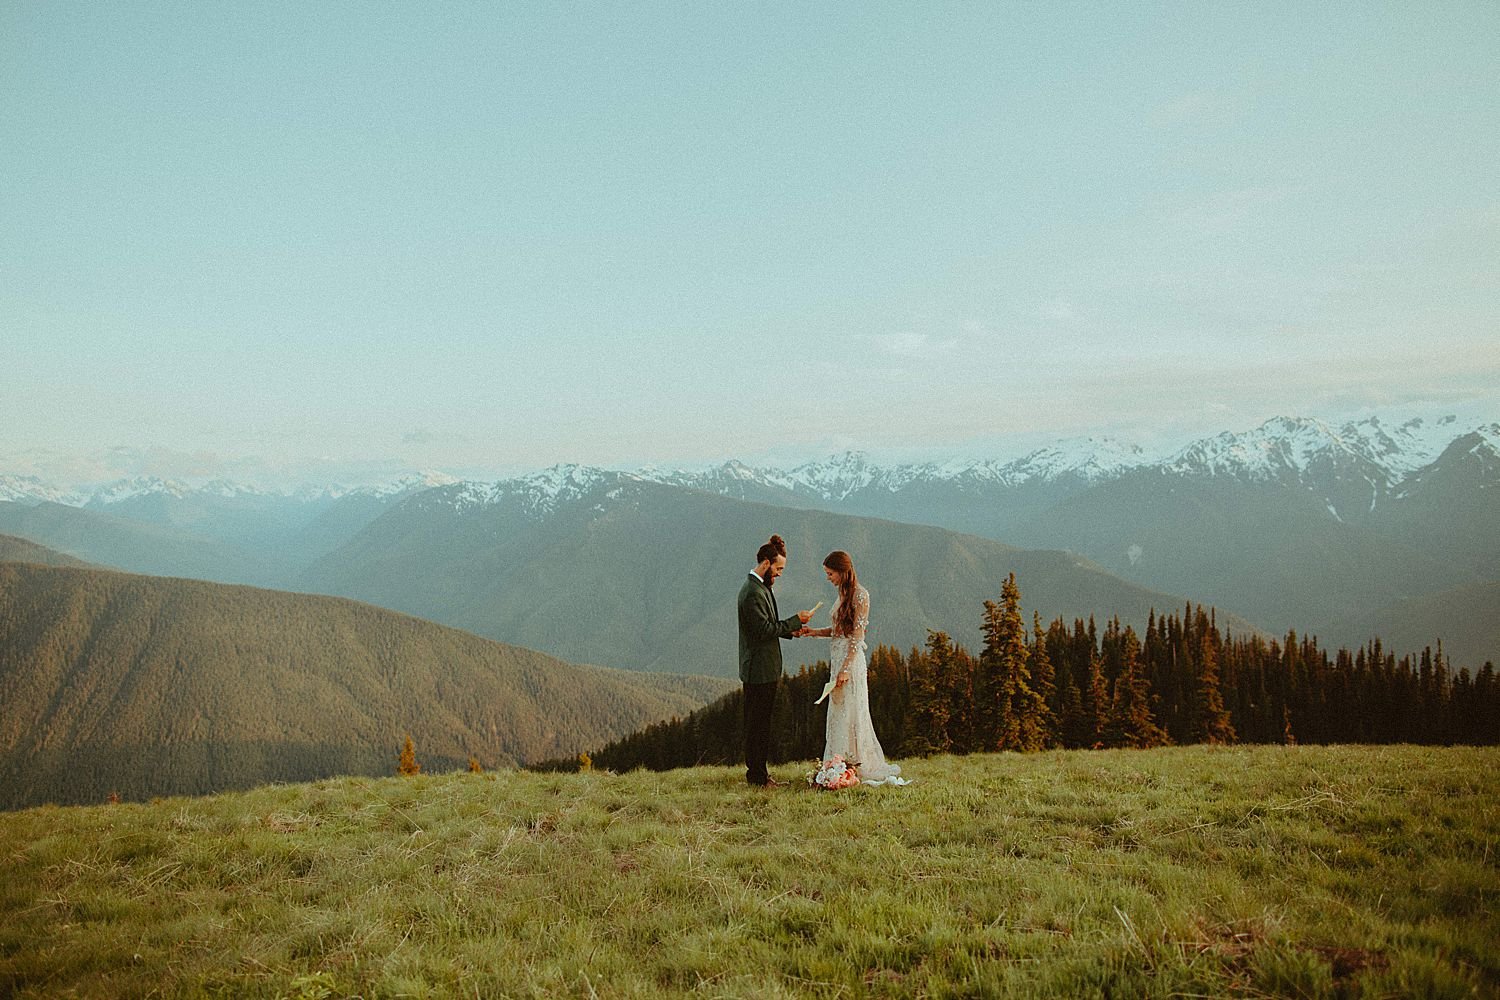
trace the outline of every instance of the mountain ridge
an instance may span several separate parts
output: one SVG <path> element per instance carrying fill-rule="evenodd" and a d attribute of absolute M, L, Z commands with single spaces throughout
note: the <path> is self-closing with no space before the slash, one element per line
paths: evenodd
<path fill-rule="evenodd" d="M 386 488 L 305 493 L 300 501 L 215 486 L 198 492 L 121 490 L 121 500 L 79 509 L 48 501 L 0 503 L 0 529 L 96 562 L 132 570 L 293 589 L 313 589 L 308 568 L 350 543 L 379 518 L 404 503 L 497 513 L 510 531 L 542 523 L 607 483 L 618 490 L 649 483 L 792 511 L 815 511 L 934 527 L 1031 550 L 1069 552 L 1131 584 L 1164 594 L 1187 594 L 1274 633 L 1310 630 L 1339 645 L 1369 638 L 1341 633 L 1343 624 L 1383 607 L 1497 578 L 1500 548 L 1500 423 L 1446 417 L 1393 420 L 1377 416 L 1338 425 L 1310 418 L 1277 417 L 1247 431 L 1202 437 L 1178 449 L 1157 453 L 1104 436 L 1054 444 L 1009 461 L 948 461 L 885 466 L 855 452 L 787 469 L 758 469 L 734 460 L 698 472 L 647 468 L 624 472 L 571 464 L 490 482 L 430 475 Z M 1444 639 L 1475 656 L 1494 657 L 1478 622 Z M 486 628 L 476 612 L 464 627 Z M 424 614 L 403 597 L 395 605 Z M 819 540 L 851 548 L 853 541 Z"/>
<path fill-rule="evenodd" d="M 941 528 L 739 500 L 610 473 L 544 517 L 537 517 L 526 493 L 498 493 L 487 506 L 471 504 L 461 485 L 417 494 L 386 512 L 345 546 L 316 563 L 299 583 L 302 589 L 346 595 L 579 661 L 639 669 L 735 676 L 736 665 L 733 598 L 758 546 L 773 532 L 783 535 L 790 550 L 790 569 L 778 584 L 777 597 L 784 614 L 831 599 L 818 562 L 833 548 L 850 550 L 873 596 L 871 642 L 906 646 L 924 643 L 928 628 L 942 629 L 972 643 L 977 641 L 983 600 L 996 598 L 1008 573 L 1016 572 L 1036 608 L 1048 619 L 1115 615 L 1143 627 L 1151 611 L 1186 603 L 1184 599 L 1131 585 L 1074 555 L 1056 551 L 1028 551 Z M 790 667 L 827 657 L 826 643 L 803 639 L 783 647 Z M 1225 609 L 1222 616 L 1237 632 L 1256 632 L 1256 627 Z"/>
<path fill-rule="evenodd" d="M 1094 482 L 1149 465 L 1184 471 L 1218 470 L 1238 474 L 1272 474 L 1277 454 L 1294 462 L 1334 447 L 1373 464 L 1393 484 L 1430 463 L 1457 438 L 1478 433 L 1500 446 L 1500 421 L 1418 417 L 1389 422 L 1376 415 L 1336 425 L 1313 417 L 1275 416 L 1244 432 L 1224 431 L 1199 437 L 1181 446 L 1155 451 L 1107 435 L 1058 440 L 1011 459 L 980 458 L 908 463 L 877 463 L 860 451 L 848 451 L 791 466 L 753 466 L 732 458 L 701 472 L 648 466 L 628 472 L 640 478 L 680 485 L 726 481 L 752 482 L 777 491 L 814 493 L 825 500 L 842 500 L 871 488 L 894 490 L 925 480 L 985 482 L 1013 486 L 1071 476 Z M 181 498 L 194 493 L 332 499 L 355 493 L 381 495 L 468 481 L 443 473 L 426 471 L 376 486 L 305 485 L 289 491 L 263 488 L 216 478 L 193 487 L 187 480 L 138 475 L 90 487 L 58 487 L 31 476 L 0 474 L 0 500 L 63 503 L 104 508 L 156 492 Z M 565 484 L 568 474 L 611 470 L 569 463 L 496 481 Z"/>

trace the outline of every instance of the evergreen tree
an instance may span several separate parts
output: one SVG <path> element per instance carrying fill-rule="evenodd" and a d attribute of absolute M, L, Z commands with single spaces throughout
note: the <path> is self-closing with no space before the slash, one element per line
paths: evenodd
<path fill-rule="evenodd" d="M 1030 673 L 1030 684 L 1039 697 L 1041 705 L 1041 716 L 1039 721 L 1043 734 L 1042 749 L 1061 746 L 1059 719 L 1061 713 L 1058 697 L 1058 688 L 1054 664 L 1049 654 L 1047 637 L 1042 629 L 1039 613 L 1034 611 L 1032 641 L 1029 648 L 1028 665 Z"/>
<path fill-rule="evenodd" d="M 1012 572 L 1002 588 L 1002 603 L 985 602 L 985 629 L 986 645 L 981 661 L 988 688 L 995 728 L 988 746 L 995 750 L 1036 751 L 1046 746 L 1046 706 L 1039 693 L 1031 687 L 1024 626 L 1020 606 L 1020 592 Z"/>
<path fill-rule="evenodd" d="M 1009 697 L 1001 667 L 1001 655 L 999 651 L 1004 644 L 1001 606 L 987 599 L 983 604 L 982 635 L 984 644 L 972 682 L 972 693 L 974 700 L 970 752 L 987 751 L 995 748 L 1003 728 L 1002 713 L 1009 705 Z"/>
<path fill-rule="evenodd" d="M 1080 748 L 1090 746 L 1092 741 L 1087 730 L 1083 696 L 1072 665 L 1066 658 L 1056 664 L 1059 739 L 1062 746 L 1069 748 Z M 1064 649 L 1059 633 L 1066 634 L 1059 619 L 1049 634 L 1049 647 Z"/>
<path fill-rule="evenodd" d="M 910 711 L 911 685 L 908 660 L 897 648 L 881 644 L 875 647 L 869 659 L 868 675 L 869 698 L 872 723 L 884 745 L 897 748 L 905 744 Z M 919 656 L 919 651 L 913 648 L 912 653 Z M 826 726 L 826 713 L 822 714 Z"/>
<path fill-rule="evenodd" d="M 1224 744 L 1236 742 L 1236 735 L 1229 712 L 1224 704 L 1220 682 L 1216 644 L 1211 630 L 1199 632 L 1196 662 L 1196 677 L 1193 691 L 1191 716 L 1188 731 L 1188 740 L 1195 743 Z"/>
<path fill-rule="evenodd" d="M 1474 678 L 1469 714 L 1471 721 L 1466 740 L 1479 745 L 1494 745 L 1500 741 L 1500 685 L 1497 685 L 1494 661 L 1486 661 Z"/>
<path fill-rule="evenodd" d="M 952 752 L 961 754 L 984 751 L 988 747 L 982 740 L 980 669 L 972 654 L 962 647 L 954 645 L 951 652 L 951 661 L 940 681 L 940 687 L 946 691 L 948 702 L 948 734 Z"/>
<path fill-rule="evenodd" d="M 1170 738 L 1156 723 L 1150 705 L 1150 691 L 1140 665 L 1140 644 L 1132 628 L 1126 627 L 1121 638 L 1120 652 L 1121 658 L 1120 671 L 1115 680 L 1105 740 L 1106 746 L 1115 747 L 1148 748 L 1170 744 Z"/>
<path fill-rule="evenodd" d="M 411 736 L 407 734 L 400 755 L 398 766 L 398 774 L 408 776 L 420 773 L 421 768 L 415 757 L 414 746 Z"/>
<path fill-rule="evenodd" d="M 950 752 L 953 746 L 948 731 L 951 709 L 946 685 L 953 662 L 953 647 L 950 637 L 944 632 L 929 630 L 925 656 L 914 649 L 909 666 L 911 698 L 903 752 L 910 756 L 925 756 Z"/>
<path fill-rule="evenodd" d="M 1102 657 L 1096 652 L 1089 655 L 1087 686 L 1084 690 L 1084 741 L 1080 745 L 1089 748 L 1101 748 L 1105 745 L 1110 715 L 1111 703 L 1109 682 L 1104 672 Z"/>

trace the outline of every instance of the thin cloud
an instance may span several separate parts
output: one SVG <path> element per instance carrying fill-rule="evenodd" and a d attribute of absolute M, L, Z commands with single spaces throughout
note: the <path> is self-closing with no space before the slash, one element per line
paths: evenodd
<path fill-rule="evenodd" d="M 878 335 L 873 338 L 876 351 L 884 355 L 904 360 L 933 361 L 949 360 L 958 357 L 962 346 L 958 337 L 937 338 L 927 334 L 908 332 Z"/>

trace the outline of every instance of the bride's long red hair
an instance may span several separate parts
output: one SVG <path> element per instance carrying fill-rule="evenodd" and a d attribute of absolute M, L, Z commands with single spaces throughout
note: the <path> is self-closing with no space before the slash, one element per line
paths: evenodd
<path fill-rule="evenodd" d="M 823 561 L 824 567 L 838 574 L 838 586 L 840 600 L 833 617 L 833 630 L 836 635 L 853 636 L 857 615 L 855 604 L 855 591 L 858 583 L 852 559 L 846 551 L 834 550 Z"/>

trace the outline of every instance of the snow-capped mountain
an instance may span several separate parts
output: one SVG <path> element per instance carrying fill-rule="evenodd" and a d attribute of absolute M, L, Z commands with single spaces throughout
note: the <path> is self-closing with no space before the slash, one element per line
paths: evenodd
<path fill-rule="evenodd" d="M 165 480 L 151 476 L 141 476 L 116 481 L 98 487 L 91 491 L 84 505 L 92 507 L 106 507 L 150 496 L 164 496 L 180 499 L 195 491 L 189 486 L 177 480 Z"/>
<path fill-rule="evenodd" d="M 1280 417 L 1244 433 L 1223 433 L 1191 444 L 1161 464 L 1165 470 L 1178 474 L 1225 475 L 1248 480 L 1301 479 L 1331 471 L 1336 475 L 1350 472 L 1388 489 L 1435 460 L 1450 443 L 1465 432 L 1453 423 L 1432 424 L 1417 418 L 1390 429 L 1373 417 L 1336 428 L 1315 419 Z"/>
<path fill-rule="evenodd" d="M 1189 474 L 1232 477 L 1252 481 L 1281 479 L 1289 476 L 1294 479 L 1308 470 L 1317 459 L 1332 450 L 1348 451 L 1328 426 L 1316 420 L 1276 418 L 1251 431 L 1240 433 L 1225 432 L 1193 443 L 1160 465 L 1166 471 L 1181 475 Z"/>
<path fill-rule="evenodd" d="M 420 492 L 407 502 L 414 509 L 448 508 L 463 513 L 505 506 L 533 519 L 545 518 L 565 506 L 592 495 L 605 483 L 643 482 L 642 477 L 576 464 L 561 464 L 527 476 L 489 483 L 470 481 L 460 481 Z"/>
<path fill-rule="evenodd" d="M 0 502 L 13 502 L 31 505 L 43 503 L 56 503 L 71 506 L 82 506 L 87 500 L 86 494 L 73 490 L 65 490 L 43 482 L 34 476 L 0 475 Z"/>
<path fill-rule="evenodd" d="M 1423 496 L 1446 484 L 1450 493 L 1456 480 L 1461 483 L 1460 491 L 1488 498 L 1483 502 L 1487 508 L 1494 508 L 1500 505 L 1493 497 L 1500 488 L 1500 422 L 1480 427 L 1453 440 L 1435 461 L 1419 469 L 1405 480 L 1396 494 L 1397 499 L 1405 500 Z"/>
<path fill-rule="evenodd" d="M 1061 442 L 1035 451 L 997 468 L 995 479 L 1013 486 L 1035 481 L 1049 482 L 1071 477 L 1090 483 L 1111 479 L 1131 469 L 1139 467 L 1149 460 L 1147 452 L 1139 446 L 1110 438 L 1087 437 Z"/>
<path fill-rule="evenodd" d="M 733 460 L 705 472 L 665 471 L 653 468 L 637 470 L 642 478 L 741 498 L 764 499 L 797 498 L 835 505 L 897 494 L 908 489 L 945 485 L 968 491 L 989 486 L 1004 487 L 1066 479 L 1088 484 L 1110 478 L 1147 461 L 1142 448 L 1110 438 L 1084 438 L 1060 442 L 1010 461 L 970 460 L 882 465 L 873 461 L 865 452 L 851 451 L 795 466 L 791 469 L 755 468 Z"/>
<path fill-rule="evenodd" d="M 733 460 L 706 472 L 639 470 L 641 478 L 744 498 L 774 499 L 783 495 L 838 508 L 850 503 L 857 506 L 910 489 L 946 486 L 967 492 L 1064 483 L 1085 487 L 1117 479 L 1132 471 L 1145 469 L 1179 477 L 1222 477 L 1246 482 L 1343 483 L 1345 488 L 1357 487 L 1368 501 L 1383 498 L 1407 478 L 1432 463 L 1454 439 L 1475 431 L 1450 418 L 1435 420 L 1415 418 L 1391 426 L 1374 417 L 1336 427 L 1317 419 L 1278 417 L 1246 432 L 1227 432 L 1197 440 L 1170 454 L 1153 454 L 1140 446 L 1108 437 L 1089 437 L 1059 442 L 1009 461 L 975 460 L 881 466 L 862 452 L 848 452 L 786 469 L 755 468 Z"/>
<path fill-rule="evenodd" d="M 386 485 L 353 488 L 341 487 L 324 487 L 321 495 L 336 499 L 352 494 L 376 497 L 388 497 L 435 488 L 455 485 L 463 481 L 457 477 L 436 471 L 426 471 L 403 477 Z"/>
<path fill-rule="evenodd" d="M 34 476 L 0 475 L 0 500 L 27 503 L 52 502 L 71 506 L 103 509 L 158 498 L 173 500 L 289 500 L 304 503 L 319 503 L 338 500 L 353 495 L 382 498 L 459 483 L 460 479 L 442 472 L 423 471 L 381 485 L 352 487 L 343 485 L 309 484 L 288 490 L 269 489 L 220 478 L 195 485 L 179 480 L 148 476 L 129 477 L 96 486 L 67 489 L 46 483 Z"/>
<path fill-rule="evenodd" d="M 1449 415 L 1437 418 L 1413 417 L 1390 427 L 1374 415 L 1361 421 L 1347 423 L 1341 427 L 1339 433 L 1345 440 L 1361 442 L 1366 454 L 1403 478 L 1435 461 L 1454 440 L 1473 430 L 1483 431 L 1483 425 L 1467 425 L 1459 422 L 1457 417 Z"/>
<path fill-rule="evenodd" d="M 312 487 L 285 494 L 221 481 L 202 483 L 139 476 L 90 490 L 65 490 L 31 476 L 0 476 L 0 531 L 69 552 L 88 561 L 141 572 L 273 585 L 313 586 L 310 566 L 334 564 L 403 537 L 417 550 L 451 530 L 469 531 L 463 546 L 537 527 L 563 538 L 589 520 L 607 535 L 644 517 L 667 533 L 703 531 L 720 516 L 743 517 L 770 532 L 798 518 L 788 507 L 929 526 L 1029 550 L 1064 550 L 1128 581 L 1244 614 L 1262 628 L 1320 629 L 1409 599 L 1500 579 L 1500 423 L 1428 415 L 1395 419 L 1382 415 L 1338 423 L 1298 417 L 1278 417 L 1251 429 L 1212 435 L 1170 450 L 1154 451 L 1104 436 L 1063 441 L 1018 456 L 895 464 L 854 451 L 778 469 L 728 461 L 707 470 L 612 470 L 569 464 L 499 481 L 460 480 L 425 472 L 378 487 Z M 763 506 L 749 512 L 703 497 L 703 492 Z M 464 546 L 434 549 L 434 572 Z M 1475 639 L 1470 650 L 1489 657 L 1494 651 Z"/>
<path fill-rule="evenodd" d="M 1494 436 L 1497 425 L 1467 422 L 1453 416 L 1395 419 L 1373 416 L 1336 426 L 1313 418 L 1278 417 L 1248 431 L 1219 433 L 1167 453 L 1153 453 L 1136 444 L 1105 436 L 1063 440 L 1012 459 L 956 459 L 939 462 L 882 464 L 855 450 L 786 468 L 754 467 L 733 459 L 703 472 L 647 467 L 618 475 L 765 502 L 839 507 L 914 490 L 948 487 L 967 492 L 1064 483 L 1082 487 L 1110 481 L 1140 468 L 1178 476 L 1230 477 L 1244 481 L 1293 481 L 1330 475 L 1367 482 L 1383 495 L 1437 459 L 1454 440 L 1471 433 Z M 147 498 L 289 499 L 304 502 L 327 502 L 351 495 L 388 498 L 431 489 L 444 489 L 454 504 L 479 507 L 508 497 L 541 514 L 592 488 L 608 473 L 603 469 L 567 464 L 499 482 L 469 482 L 441 472 L 421 472 L 378 486 L 309 485 L 283 492 L 220 479 L 198 485 L 151 476 L 138 476 L 88 488 L 62 488 L 30 476 L 0 475 L 0 499 L 28 503 L 52 502 L 101 509 Z"/>

